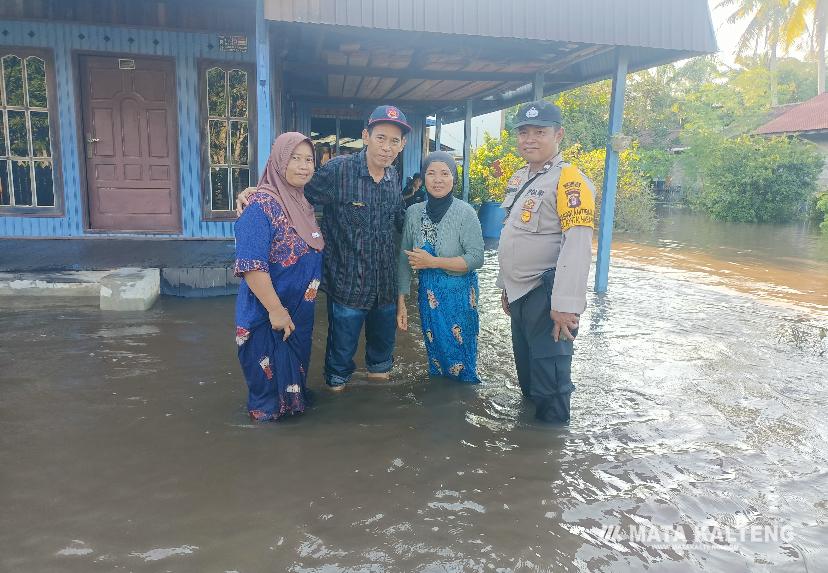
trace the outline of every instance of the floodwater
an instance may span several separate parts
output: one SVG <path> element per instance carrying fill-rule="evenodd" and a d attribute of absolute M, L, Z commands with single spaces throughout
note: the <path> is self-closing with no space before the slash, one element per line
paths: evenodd
<path fill-rule="evenodd" d="M 690 272 L 697 281 L 733 289 L 779 303 L 789 303 L 828 313 L 828 233 L 821 234 L 815 225 L 787 224 L 724 223 L 713 221 L 702 215 L 690 213 L 680 207 L 666 205 L 659 208 L 658 226 L 652 234 L 618 234 L 613 244 L 613 256 L 675 271 Z"/>
<path fill-rule="evenodd" d="M 702 248 L 676 240 L 663 261 L 656 243 L 615 257 L 608 295 L 589 295 L 574 363 L 573 421 L 567 428 L 536 424 L 515 385 L 507 323 L 494 286 L 497 253 L 489 251 L 481 277 L 480 387 L 428 379 L 418 325 L 400 336 L 393 384 L 357 383 L 339 396 L 320 390 L 325 328 L 324 299 L 320 300 L 310 386 L 318 390 L 316 406 L 301 417 L 262 426 L 249 425 L 244 408 L 246 392 L 235 357 L 232 298 L 192 300 L 164 298 L 148 313 L 113 314 L 63 301 L 7 305 L 0 314 L 0 572 L 259 572 L 370 573 L 383 572 L 828 571 L 828 319 L 814 300 L 780 299 L 717 279 L 730 257 L 707 255 L 706 272 L 693 262 Z M 784 265 L 769 261 L 772 276 Z M 826 282 L 811 290 L 825 294 Z"/>

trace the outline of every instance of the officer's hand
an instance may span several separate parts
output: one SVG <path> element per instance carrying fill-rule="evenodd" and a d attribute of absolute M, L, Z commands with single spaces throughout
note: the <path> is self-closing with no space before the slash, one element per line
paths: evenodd
<path fill-rule="evenodd" d="M 510 307 L 507 295 L 505 290 L 503 290 L 502 293 L 501 298 L 501 302 L 503 310 L 506 315 L 511 316 Z"/>
<path fill-rule="evenodd" d="M 555 342 L 558 342 L 561 337 L 564 340 L 574 340 L 575 337 L 572 335 L 570 329 L 576 329 L 579 324 L 579 315 L 572 313 L 566 313 L 553 310 L 551 312 L 551 319 L 553 320 L 554 324 L 552 335 Z"/>
<path fill-rule="evenodd" d="M 256 191 L 256 187 L 247 187 L 244 191 L 237 196 L 236 203 L 236 212 L 237 216 L 241 215 L 245 207 L 247 207 L 249 203 L 249 199 L 250 195 Z"/>

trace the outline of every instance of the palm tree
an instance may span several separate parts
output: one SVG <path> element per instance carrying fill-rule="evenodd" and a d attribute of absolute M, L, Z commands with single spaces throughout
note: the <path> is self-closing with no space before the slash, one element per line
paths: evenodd
<path fill-rule="evenodd" d="M 747 54 L 752 48 L 754 57 L 758 55 L 760 48 L 766 48 L 768 52 L 768 65 L 770 73 L 770 93 L 772 106 L 778 105 L 778 81 L 777 72 L 778 52 L 780 47 L 789 47 L 785 42 L 786 36 L 782 33 L 787 31 L 792 0 L 721 0 L 717 8 L 736 6 L 735 11 L 728 17 L 727 21 L 732 24 L 743 19 L 750 18 L 748 25 L 741 37 L 737 46 L 737 55 Z M 826 3 L 828 0 L 812 0 Z"/>
<path fill-rule="evenodd" d="M 826 36 L 828 32 L 828 0 L 791 0 L 793 3 L 789 18 L 784 29 L 784 45 L 788 48 L 793 45 L 795 41 L 809 32 L 809 22 L 813 25 L 812 47 L 815 51 L 817 62 L 817 94 L 824 94 L 826 83 Z"/>

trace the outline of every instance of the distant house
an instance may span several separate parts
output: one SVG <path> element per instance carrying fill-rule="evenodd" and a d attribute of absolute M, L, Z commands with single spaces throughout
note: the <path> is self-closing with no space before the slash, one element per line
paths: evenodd
<path fill-rule="evenodd" d="M 819 148 L 826 159 L 826 163 L 820 178 L 820 187 L 828 188 L 828 93 L 824 93 L 803 103 L 787 107 L 773 119 L 756 130 L 757 135 L 795 135 L 801 138 L 812 142 Z"/>

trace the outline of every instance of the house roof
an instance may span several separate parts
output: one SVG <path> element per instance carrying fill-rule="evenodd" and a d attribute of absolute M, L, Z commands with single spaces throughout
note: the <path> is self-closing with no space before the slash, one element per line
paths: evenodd
<path fill-rule="evenodd" d="M 755 133 L 762 135 L 808 133 L 828 131 L 828 93 L 824 93 L 805 102 L 792 107 L 764 125 L 757 129 Z"/>
<path fill-rule="evenodd" d="M 536 40 L 545 40 L 618 46 L 632 46 L 692 52 L 701 54 L 718 51 L 707 0 L 511 0 L 506 2 L 499 0 L 265 0 L 265 18 L 273 20 L 392 30 Z"/>
<path fill-rule="evenodd" d="M 534 79 L 543 78 L 545 96 L 610 77 L 616 68 L 616 50 L 625 51 L 631 72 L 718 50 L 707 0 L 466 0 L 265 0 L 265 17 L 273 23 L 271 38 L 281 45 L 288 88 L 299 101 L 318 102 L 392 101 L 407 109 L 420 107 L 431 113 L 439 112 L 446 122 L 463 118 L 465 102 L 471 100 L 474 115 L 505 108 L 532 98 Z"/>

